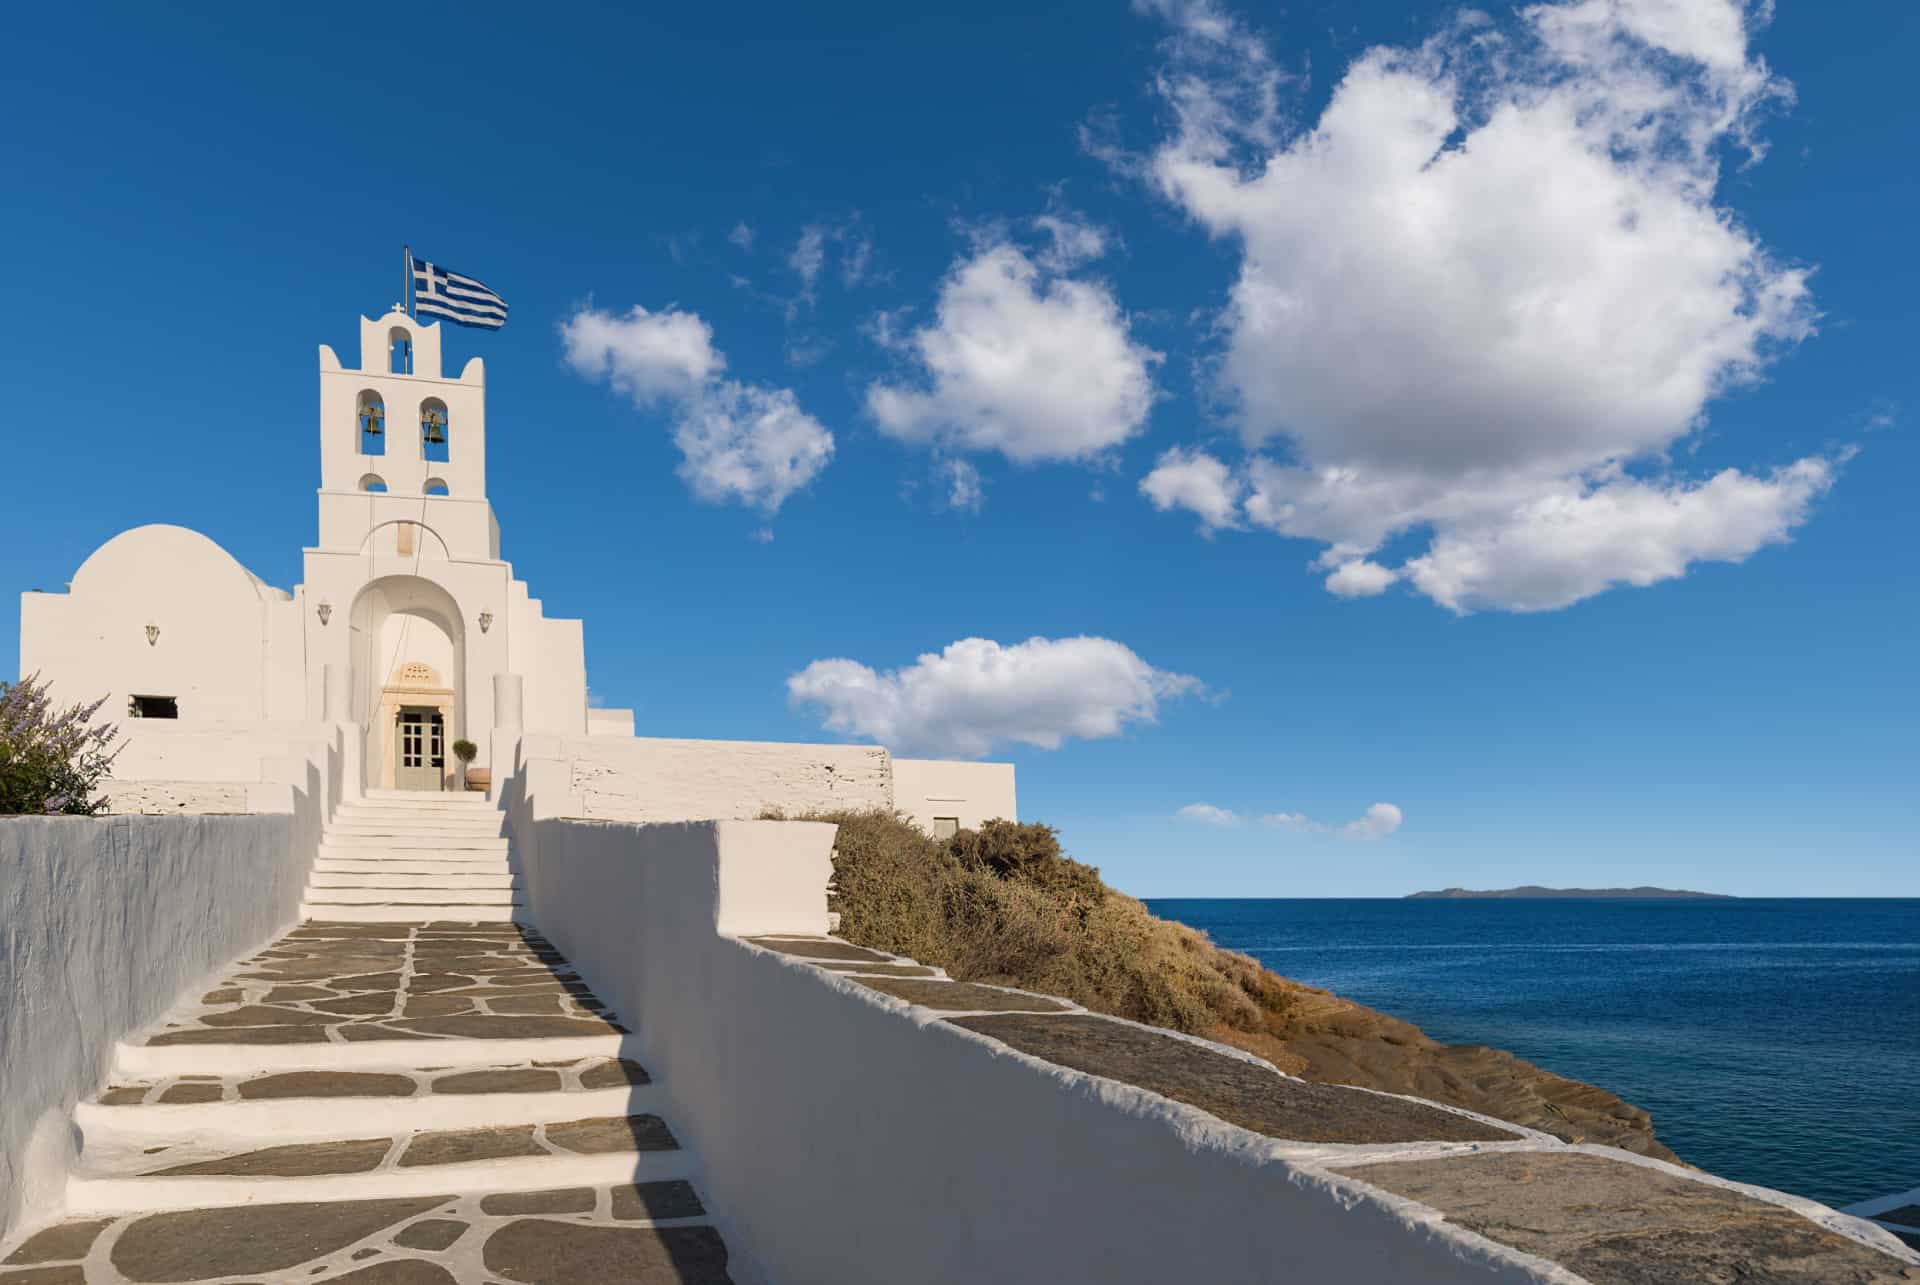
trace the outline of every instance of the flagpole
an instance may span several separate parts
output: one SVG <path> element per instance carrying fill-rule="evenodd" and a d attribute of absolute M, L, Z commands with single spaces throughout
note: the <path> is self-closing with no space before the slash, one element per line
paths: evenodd
<path fill-rule="evenodd" d="M 403 243 L 403 298 L 405 310 L 410 318 L 413 316 L 412 297 L 413 276 L 411 266 L 410 244 Z"/>

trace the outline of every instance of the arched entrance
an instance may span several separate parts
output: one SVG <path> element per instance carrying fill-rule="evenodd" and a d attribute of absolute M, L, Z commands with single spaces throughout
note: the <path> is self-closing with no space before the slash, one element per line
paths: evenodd
<path fill-rule="evenodd" d="M 368 786 L 437 791 L 456 784 L 451 742 L 464 735 L 465 638 L 462 617 L 455 600 L 439 585 L 420 576 L 396 575 L 372 581 L 356 596 L 349 619 L 357 718 L 364 729 Z"/>

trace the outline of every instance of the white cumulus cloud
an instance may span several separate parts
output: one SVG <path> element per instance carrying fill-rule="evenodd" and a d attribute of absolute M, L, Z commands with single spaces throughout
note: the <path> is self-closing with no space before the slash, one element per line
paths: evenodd
<path fill-rule="evenodd" d="M 724 369 L 725 359 L 714 346 L 712 327 L 697 315 L 671 308 L 655 312 L 637 304 L 625 315 L 583 307 L 560 325 L 567 360 L 576 372 L 594 380 L 606 380 L 616 390 L 641 403 L 692 396 Z"/>
<path fill-rule="evenodd" d="M 1386 837 L 1399 829 L 1404 819 L 1401 809 L 1392 803 L 1375 802 L 1361 816 L 1345 823 L 1336 825 L 1320 822 L 1300 812 L 1279 812 L 1267 814 L 1261 818 L 1264 823 L 1278 827 L 1312 833 L 1331 834 L 1343 839 L 1360 840 L 1373 840 Z"/>
<path fill-rule="evenodd" d="M 1161 355 L 1131 339 L 1128 319 L 1110 289 L 1098 282 L 1059 275 L 1010 242 L 990 242 L 956 264 L 940 286 L 933 322 L 903 338 L 899 345 L 918 369 L 906 382 L 877 381 L 867 389 L 866 408 L 884 434 L 959 451 L 996 451 L 1019 463 L 1087 458 L 1124 442 L 1143 428 L 1155 397 L 1151 371 Z M 1085 252 L 1075 233 L 1059 233 L 1051 257 L 1059 263 L 1061 235 L 1076 254 Z"/>
<path fill-rule="evenodd" d="M 1010 741 L 1055 750 L 1070 739 L 1097 739 L 1120 735 L 1129 725 L 1154 722 L 1162 702 L 1205 691 L 1199 678 L 1155 668 L 1123 644 L 1109 639 L 1083 636 L 1059 639 L 1037 637 L 1009 646 L 982 637 L 957 640 L 938 653 L 923 654 L 909 667 L 879 671 L 851 659 L 818 659 L 787 679 L 790 701 L 817 710 L 828 730 L 875 741 L 899 752 L 979 757 Z"/>
<path fill-rule="evenodd" d="M 1757 380 L 1775 354 L 1813 333 L 1807 269 L 1778 260 L 1716 197 L 1727 152 L 1758 158 L 1757 119 L 1790 91 L 1749 48 L 1749 10 L 1736 0 L 1569 0 L 1526 7 L 1508 28 L 1471 13 L 1420 47 L 1368 49 L 1348 66 L 1317 121 L 1295 125 L 1284 111 L 1290 85 L 1255 32 L 1211 0 L 1146 3 L 1174 26 L 1158 88 L 1172 115 L 1171 133 L 1133 168 L 1210 233 L 1238 247 L 1240 267 L 1222 316 L 1218 379 L 1250 458 L 1208 492 L 1147 492 L 1160 507 L 1192 508 L 1209 528 L 1245 523 L 1323 544 L 1330 591 L 1362 597 L 1401 578 L 1453 610 L 1561 607 L 1617 584 L 1652 584 L 1704 561 L 1736 561 L 1788 536 L 1830 482 L 1833 462 L 1810 457 L 1782 468 L 1692 479 L 1673 472 L 1669 456 L 1724 391 Z M 1432 543 L 1397 569 L 1369 559 L 1389 539 L 1411 533 Z"/>
<path fill-rule="evenodd" d="M 1557 609 L 1618 584 L 1645 586 L 1682 576 L 1697 561 L 1739 562 L 1764 545 L 1783 542 L 1806 517 L 1811 504 L 1831 486 L 1835 468 L 1823 459 L 1805 459 L 1762 478 L 1727 469 L 1696 486 L 1660 485 L 1624 479 L 1591 489 L 1544 495 L 1504 514 L 1496 522 L 1457 524 L 1437 535 L 1426 553 L 1407 562 L 1406 575 L 1433 600 L 1458 611 L 1488 606 L 1525 611 Z"/>
<path fill-rule="evenodd" d="M 1245 482 L 1235 475 L 1225 462 L 1206 452 L 1185 450 L 1176 447 L 1163 452 L 1154 468 L 1141 482 L 1140 489 L 1159 510 L 1185 509 L 1200 517 L 1203 531 L 1210 532 L 1218 528 L 1239 526 L 1238 507 L 1246 488 Z"/>
<path fill-rule="evenodd" d="M 791 390 L 750 385 L 723 377 L 725 358 L 714 345 L 711 326 L 695 314 L 672 309 L 655 312 L 637 305 L 623 315 L 583 306 L 560 325 L 563 348 L 569 365 L 585 378 L 608 383 L 642 409 L 664 404 L 674 413 L 673 439 L 683 456 L 679 474 L 699 498 L 712 502 L 737 501 L 770 514 L 821 473 L 832 457 L 834 437 L 819 421 L 804 411 Z"/>
<path fill-rule="evenodd" d="M 1376 802 L 1368 807 L 1363 816 L 1347 823 L 1340 828 L 1340 834 L 1346 838 L 1368 840 L 1383 838 L 1399 829 L 1403 821 L 1403 813 L 1396 805 L 1384 802 Z"/>
<path fill-rule="evenodd" d="M 1326 578 L 1325 585 L 1333 595 L 1346 598 L 1376 596 L 1386 591 L 1400 576 L 1396 571 L 1376 562 L 1364 558 L 1340 563 Z"/>
<path fill-rule="evenodd" d="M 1203 824 L 1226 827 L 1239 824 L 1242 818 L 1234 811 L 1205 803 L 1196 802 L 1179 808 L 1175 814 L 1178 818 Z"/>

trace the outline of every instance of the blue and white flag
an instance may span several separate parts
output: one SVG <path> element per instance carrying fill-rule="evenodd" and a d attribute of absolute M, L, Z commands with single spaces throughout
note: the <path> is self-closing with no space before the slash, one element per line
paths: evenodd
<path fill-rule="evenodd" d="M 414 259 L 409 252 L 408 257 L 414 285 L 414 314 L 438 316 L 464 326 L 497 329 L 505 325 L 509 308 L 500 296 L 478 280 L 429 261 Z"/>

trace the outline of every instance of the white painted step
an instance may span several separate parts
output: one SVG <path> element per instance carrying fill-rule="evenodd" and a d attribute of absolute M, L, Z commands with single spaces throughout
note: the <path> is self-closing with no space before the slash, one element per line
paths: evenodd
<path fill-rule="evenodd" d="M 338 848 L 323 842 L 317 850 L 317 860 L 398 861 L 486 861 L 498 864 L 510 863 L 510 851 L 505 849 L 490 851 L 471 849 L 392 848 L 360 847 Z"/>
<path fill-rule="evenodd" d="M 388 796 L 374 796 L 343 802 L 340 808 L 358 810 L 380 810 L 407 813 L 458 812 L 465 813 L 499 811 L 499 807 L 479 794 L 458 795 L 451 793 L 423 793 L 403 798 Z"/>
<path fill-rule="evenodd" d="M 323 841 L 344 838 L 357 839 L 379 844 L 394 839 L 431 841 L 432 846 L 461 847 L 474 840 L 502 839 L 507 837 L 499 827 L 458 829 L 435 828 L 389 828 L 334 825 L 323 830 Z"/>
<path fill-rule="evenodd" d="M 504 820 L 498 813 L 479 817 L 442 819 L 414 818 L 397 818 L 387 819 L 352 817 L 337 818 L 325 828 L 330 832 L 349 833 L 408 834 L 437 834 L 497 836 L 504 833 Z"/>
<path fill-rule="evenodd" d="M 491 817 L 497 818 L 506 815 L 501 809 L 492 806 L 478 807 L 454 806 L 412 807 L 350 801 L 340 803 L 335 810 L 335 817 L 371 820 L 378 819 L 437 819 L 452 822 L 460 822 Z"/>
<path fill-rule="evenodd" d="M 457 850 L 506 853 L 510 841 L 504 837 L 477 835 L 437 836 L 415 835 L 376 835 L 340 834 L 328 829 L 322 836 L 321 847 L 345 850 L 358 848 L 391 850 L 408 849 Z"/>
<path fill-rule="evenodd" d="M 121 1042 L 115 1047 L 114 1075 L 121 1079 L 155 1076 L 200 1074 L 224 1076 L 261 1072 L 316 1070 L 412 1071 L 427 1066 L 452 1070 L 478 1069 L 543 1061 L 568 1061 L 591 1057 L 625 1057 L 645 1064 L 639 1035 L 595 1034 L 531 1039 L 469 1038 L 370 1040 L 336 1044 L 263 1045 L 231 1043 L 154 1046 Z M 355 1111 L 366 1099 L 337 1099 Z"/>
<path fill-rule="evenodd" d="M 508 859 L 495 855 L 466 860 L 425 853 L 411 853 L 389 857 L 360 858 L 324 857 L 316 860 L 312 870 L 317 874 L 378 874 L 401 873 L 493 875 L 513 873 L 514 868 Z"/>
<path fill-rule="evenodd" d="M 532 922 L 524 906 L 478 905 L 449 904 L 435 907 L 419 905 L 357 905 L 305 900 L 298 911 L 302 918 L 339 923 L 392 923 L 437 922 L 471 923 L 492 922 Z"/>
<path fill-rule="evenodd" d="M 408 1098 L 352 1098 L 350 1110 L 343 1110 L 343 1099 L 318 1097 L 109 1107 L 83 1102 L 74 1109 L 92 1164 L 101 1173 L 128 1168 L 125 1153 L 143 1155 L 148 1146 L 219 1141 L 229 1153 L 237 1142 L 261 1148 L 288 1143 L 339 1140 L 430 1130 L 555 1122 L 589 1117 L 648 1113 L 665 1116 L 666 1100 L 658 1083 L 586 1090 L 525 1093 L 429 1094 Z"/>
<path fill-rule="evenodd" d="M 362 888 L 504 889 L 521 886 L 516 876 L 507 871 L 496 873 L 427 873 L 413 872 L 399 873 L 383 872 L 379 873 L 315 871 L 309 878 L 308 889 Z"/>
<path fill-rule="evenodd" d="M 68 1181 L 67 1214 L 86 1216 L 252 1204 L 362 1200 L 442 1194 L 449 1191 L 472 1193 L 638 1183 L 695 1177 L 693 1160 L 686 1150 L 655 1152 L 525 1157 L 399 1168 L 392 1157 L 374 1172 L 297 1178 L 211 1177 L 132 1178 L 90 1175 L 84 1169 Z"/>
<path fill-rule="evenodd" d="M 413 886 L 377 887 L 343 887 L 309 888 L 306 896 L 317 904 L 377 904 L 439 906 L 450 904 L 477 905 L 512 905 L 518 894 L 511 888 L 470 888 L 454 889 Z"/>

